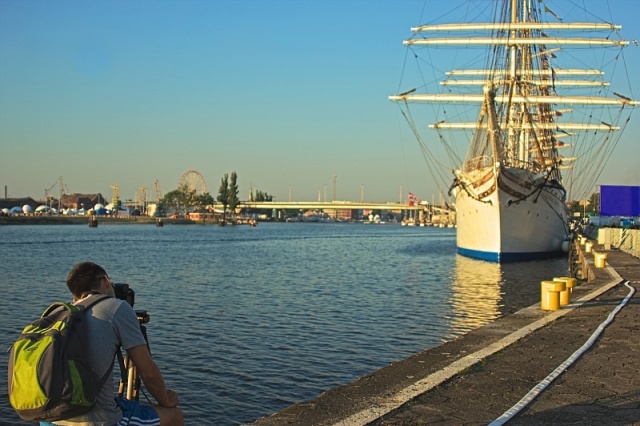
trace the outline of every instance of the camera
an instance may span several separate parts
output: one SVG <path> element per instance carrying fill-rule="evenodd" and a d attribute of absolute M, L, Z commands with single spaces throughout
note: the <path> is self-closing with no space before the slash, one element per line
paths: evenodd
<path fill-rule="evenodd" d="M 133 289 L 131 289 L 129 285 L 125 283 L 112 283 L 114 290 L 116 298 L 126 301 L 132 308 L 134 306 L 135 298 L 135 293 Z M 150 317 L 146 310 L 135 310 L 136 315 L 141 325 L 150 322 Z"/>
<path fill-rule="evenodd" d="M 114 290 L 116 298 L 126 301 L 132 308 L 134 306 L 135 298 L 135 293 L 133 289 L 131 289 L 129 285 L 125 283 L 112 283 Z M 150 316 L 146 310 L 135 310 L 136 315 L 141 325 L 150 322 Z"/>
<path fill-rule="evenodd" d="M 126 301 L 132 308 L 134 306 L 135 298 L 135 293 L 133 289 L 131 289 L 129 285 L 124 283 L 112 283 L 114 290 L 116 298 Z"/>
<path fill-rule="evenodd" d="M 135 310 L 136 315 L 140 324 L 145 324 L 149 322 L 150 320 L 150 316 L 146 310 Z"/>

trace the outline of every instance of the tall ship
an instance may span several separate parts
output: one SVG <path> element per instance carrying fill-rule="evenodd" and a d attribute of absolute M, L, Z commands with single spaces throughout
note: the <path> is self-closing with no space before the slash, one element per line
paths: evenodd
<path fill-rule="evenodd" d="M 398 104 L 431 167 L 436 169 L 442 156 L 449 157 L 451 172 L 448 194 L 455 203 L 458 252 L 464 256 L 499 262 L 546 258 L 560 254 L 567 248 L 570 235 L 567 202 L 571 190 L 578 191 L 577 181 L 592 189 L 637 103 L 625 92 L 607 81 L 603 70 L 591 64 L 597 60 L 610 67 L 624 68 L 622 49 L 630 43 L 618 35 L 621 27 L 607 22 L 569 22 L 540 0 L 508 0 L 493 2 L 468 2 L 478 8 L 467 15 L 486 19 L 457 23 L 437 23 L 411 28 L 413 36 L 403 42 L 411 51 L 406 57 L 428 69 L 415 74 L 422 85 L 389 97 Z M 465 62 L 466 67 L 448 68 L 455 59 Z M 430 93 L 430 80 L 439 82 Z M 428 125 L 420 125 L 419 118 L 429 120 Z M 572 10 L 571 16 L 580 16 L 582 11 Z M 431 138 L 420 132 L 428 127 Z M 584 17 L 595 17 L 586 10 Z"/>

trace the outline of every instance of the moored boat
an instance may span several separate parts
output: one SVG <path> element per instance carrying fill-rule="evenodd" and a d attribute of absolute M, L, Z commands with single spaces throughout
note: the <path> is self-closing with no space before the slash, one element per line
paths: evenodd
<path fill-rule="evenodd" d="M 414 35 L 404 42 L 418 59 L 424 57 L 441 68 L 450 58 L 440 53 L 449 49 L 477 51 L 479 47 L 487 49 L 482 60 L 461 53 L 461 60 L 481 62 L 486 68 L 452 69 L 443 76 L 439 92 L 419 93 L 415 88 L 388 98 L 397 102 L 423 149 L 430 151 L 418 129 L 423 127 L 415 121 L 416 114 L 408 109 L 414 102 L 434 104 L 441 115 L 436 115 L 429 127 L 438 133 L 438 140 L 444 143 L 454 171 L 454 178 L 448 194 L 455 199 L 458 252 L 466 256 L 500 262 L 549 257 L 563 253 L 564 242 L 570 238 L 567 203 L 568 191 L 575 188 L 574 162 L 581 160 L 590 175 L 579 175 L 585 188 L 592 188 L 605 163 L 621 134 L 631 112 L 639 103 L 613 90 L 601 69 L 584 68 L 584 52 L 594 58 L 592 49 L 604 49 L 603 58 L 617 58 L 620 50 L 630 44 L 617 33 L 621 27 L 605 22 L 565 22 L 541 1 L 527 0 L 497 1 L 490 21 L 424 25 L 412 29 Z M 457 138 L 468 143 L 465 157 L 456 156 L 456 138 L 453 133 L 467 135 Z M 577 156 L 563 155 L 562 151 L 573 146 L 578 148 Z M 569 170 L 568 177 L 563 175 L 563 170 Z M 578 66 L 572 62 L 576 57 Z"/>

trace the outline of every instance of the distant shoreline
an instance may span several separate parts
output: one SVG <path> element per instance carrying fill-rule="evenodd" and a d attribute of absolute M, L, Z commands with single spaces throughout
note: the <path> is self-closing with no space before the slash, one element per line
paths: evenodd
<path fill-rule="evenodd" d="M 88 226 L 90 216 L 76 216 L 54 215 L 12 215 L 8 216 L 2 215 L 0 218 L 0 226 L 5 225 L 83 225 Z M 104 216 L 95 216 L 98 224 L 120 225 L 133 224 L 148 224 L 155 225 L 156 218 L 144 216 L 116 217 Z M 176 219 L 162 218 L 163 224 L 194 224 L 197 222 L 187 219 Z"/>

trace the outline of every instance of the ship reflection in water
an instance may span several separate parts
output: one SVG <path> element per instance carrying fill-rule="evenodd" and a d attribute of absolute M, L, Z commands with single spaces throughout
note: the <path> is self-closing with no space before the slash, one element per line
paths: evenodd
<path fill-rule="evenodd" d="M 539 289 L 540 281 L 550 279 L 556 276 L 567 275 L 567 262 L 565 258 L 540 261 L 508 263 L 502 264 L 468 258 L 457 254 L 451 282 L 452 289 L 449 303 L 452 308 L 451 329 L 455 335 L 480 327 L 501 317 L 533 304 L 539 302 Z"/>

